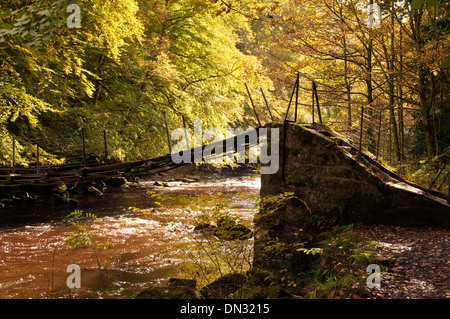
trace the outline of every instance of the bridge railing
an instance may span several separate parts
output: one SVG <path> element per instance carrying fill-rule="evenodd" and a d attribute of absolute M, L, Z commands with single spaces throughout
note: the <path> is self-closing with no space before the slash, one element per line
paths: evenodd
<path fill-rule="evenodd" d="M 78 169 L 84 167 L 94 167 L 119 162 L 108 155 L 107 135 L 106 130 L 103 130 L 103 141 L 102 150 L 100 150 L 94 155 L 87 154 L 86 149 L 87 144 L 86 137 L 86 129 L 82 127 L 80 137 L 82 147 L 80 151 L 81 154 L 74 156 L 64 156 L 65 158 L 69 158 L 73 157 L 69 164 L 55 164 L 42 160 L 42 145 L 39 139 L 35 140 L 34 149 L 27 155 L 30 159 L 28 165 L 17 164 L 17 154 L 16 139 L 13 135 L 11 146 L 10 162 L 0 166 L 0 180 L 6 178 L 10 175 L 29 175 L 33 174 L 37 175 L 51 171 L 57 170 L 61 171 L 74 169 Z"/>

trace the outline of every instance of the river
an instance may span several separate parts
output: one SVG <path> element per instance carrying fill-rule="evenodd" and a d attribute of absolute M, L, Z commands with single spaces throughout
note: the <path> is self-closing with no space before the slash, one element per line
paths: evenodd
<path fill-rule="evenodd" d="M 253 217 L 256 211 L 256 197 L 259 193 L 260 179 L 251 175 L 193 183 L 169 182 L 167 187 L 154 185 L 154 181 L 142 181 L 132 187 L 106 190 L 101 197 L 86 196 L 72 197 L 79 202 L 77 209 L 97 216 L 98 220 L 88 219 L 89 225 L 88 231 L 95 249 L 88 245 L 75 249 L 65 244 L 78 228 L 62 221 L 75 208 L 60 208 L 44 205 L 1 210 L 2 224 L 0 228 L 0 299 L 19 298 L 132 298 L 149 286 L 163 282 L 171 277 L 196 278 L 200 284 L 206 284 L 229 271 L 243 271 L 251 265 L 252 239 L 241 241 L 221 241 L 214 237 L 193 232 L 194 225 L 218 215 L 228 214 L 251 228 Z M 73 274 L 67 268 L 73 264 L 80 266 L 80 288 L 68 288 L 67 278 Z M 98 244 L 110 242 L 113 247 L 98 248 Z"/>

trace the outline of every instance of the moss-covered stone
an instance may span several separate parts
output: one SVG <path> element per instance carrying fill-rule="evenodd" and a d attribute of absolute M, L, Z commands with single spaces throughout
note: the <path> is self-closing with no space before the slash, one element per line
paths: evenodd
<path fill-rule="evenodd" d="M 237 273 L 231 273 L 221 277 L 213 282 L 203 287 L 200 291 L 202 297 L 208 299 L 215 299 L 219 298 L 222 299 L 228 297 L 242 287 L 243 287 L 247 280 L 247 276 L 243 274 Z"/>
<path fill-rule="evenodd" d="M 252 232 L 249 228 L 244 225 L 236 223 L 235 221 L 229 218 L 223 217 L 218 219 L 217 226 L 214 231 L 214 235 L 220 239 L 227 240 L 244 240 L 249 238 L 252 236 Z"/>
<path fill-rule="evenodd" d="M 183 279 L 171 278 L 168 283 L 155 285 L 146 289 L 137 295 L 134 299 L 200 299 L 200 293 L 195 289 L 196 285 L 196 280 Z"/>
<path fill-rule="evenodd" d="M 112 177 L 110 178 L 105 180 L 104 182 L 107 187 L 109 187 L 118 188 L 123 186 L 127 183 L 127 179 L 124 177 Z"/>

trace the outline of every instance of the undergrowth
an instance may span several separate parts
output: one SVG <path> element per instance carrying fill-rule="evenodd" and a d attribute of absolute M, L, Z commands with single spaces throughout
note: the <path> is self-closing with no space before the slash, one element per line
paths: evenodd
<path fill-rule="evenodd" d="M 251 272 L 253 279 L 253 288 L 247 297 L 296 298 L 314 299 L 319 298 L 354 298 L 361 297 L 365 292 L 363 288 L 368 275 L 366 271 L 368 265 L 373 263 L 375 259 L 374 252 L 379 243 L 368 241 L 352 230 L 354 226 L 349 226 L 337 226 L 321 234 L 321 241 L 317 248 L 302 250 L 306 254 L 311 254 L 316 257 L 307 271 L 299 273 L 292 272 L 288 264 L 277 269 L 254 268 Z M 282 253 L 279 242 L 272 247 Z M 266 287 L 265 296 L 261 295 L 262 287 Z"/>
<path fill-rule="evenodd" d="M 366 269 L 368 265 L 374 263 L 375 257 L 373 253 L 377 243 L 368 241 L 363 238 L 352 230 L 353 226 L 339 226 L 332 230 L 324 232 L 321 236 L 324 238 L 321 244 L 322 251 L 317 261 L 313 263 L 310 273 L 305 277 L 306 297 L 313 298 L 344 296 L 348 297 L 356 289 L 364 285 L 367 276 Z"/>

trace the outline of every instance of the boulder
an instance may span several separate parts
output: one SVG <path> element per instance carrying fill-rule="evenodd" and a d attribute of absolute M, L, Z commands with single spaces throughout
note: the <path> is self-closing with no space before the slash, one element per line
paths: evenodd
<path fill-rule="evenodd" d="M 93 195 L 100 196 L 104 194 L 101 190 L 106 185 L 102 182 L 79 182 L 81 183 L 76 183 L 68 192 L 73 193 L 85 195 Z"/>
<path fill-rule="evenodd" d="M 194 279 L 186 279 L 174 278 L 170 278 L 168 283 L 170 287 L 187 287 L 195 290 L 197 285 L 197 281 Z"/>
<path fill-rule="evenodd" d="M 112 177 L 110 178 L 105 180 L 104 182 L 107 187 L 117 188 L 121 187 L 127 183 L 127 179 L 124 177 Z"/>
<path fill-rule="evenodd" d="M 200 180 L 197 179 L 183 178 L 177 178 L 176 180 L 183 183 L 194 183 Z"/>
<path fill-rule="evenodd" d="M 162 181 L 157 181 L 152 185 L 157 186 L 168 187 L 168 184 L 166 182 Z"/>
<path fill-rule="evenodd" d="M 213 225 L 206 223 L 201 223 L 194 227 L 194 232 L 201 233 L 207 235 L 211 235 L 215 233 L 217 227 Z"/>
<path fill-rule="evenodd" d="M 44 202 L 36 197 L 37 196 L 31 195 L 25 191 L 19 191 L 12 193 L 10 200 L 12 201 L 8 202 L 13 206 L 18 205 L 34 205 L 41 204 Z M 2 202 L 6 203 L 5 200 Z"/>
<path fill-rule="evenodd" d="M 195 290 L 196 284 L 195 280 L 171 278 L 168 283 L 153 286 L 143 291 L 136 296 L 135 299 L 200 299 L 200 294 Z"/>
<path fill-rule="evenodd" d="M 232 294 L 242 287 L 247 281 L 247 276 L 239 273 L 231 273 L 221 277 L 213 282 L 203 287 L 200 291 L 202 297 L 207 299 L 218 298 L 222 299 Z"/>
<path fill-rule="evenodd" d="M 221 217 L 217 222 L 217 228 L 215 229 L 214 234 L 217 238 L 225 240 L 243 240 L 248 239 L 252 236 L 252 232 L 249 228 L 242 224 L 239 224 L 227 217 Z"/>
<path fill-rule="evenodd" d="M 69 194 L 68 190 L 67 185 L 63 184 L 53 188 L 52 191 L 53 194 L 57 194 L 64 197 L 68 197 L 69 195 Z"/>

